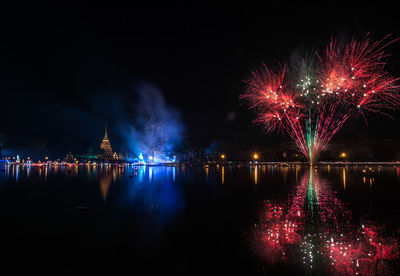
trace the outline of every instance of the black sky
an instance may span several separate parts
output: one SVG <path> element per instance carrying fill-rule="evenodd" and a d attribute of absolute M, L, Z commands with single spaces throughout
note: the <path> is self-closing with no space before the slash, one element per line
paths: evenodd
<path fill-rule="evenodd" d="M 259 128 L 251 123 L 254 116 L 238 101 L 238 95 L 246 89 L 243 80 L 249 77 L 250 71 L 264 63 L 269 64 L 284 63 L 293 51 L 300 49 L 322 48 L 333 36 L 342 38 L 363 37 L 370 31 L 372 38 L 379 39 L 390 33 L 395 38 L 400 36 L 398 16 L 391 15 L 387 7 L 366 6 L 362 9 L 342 6 L 295 6 L 285 4 L 281 6 L 244 6 L 237 8 L 218 8 L 204 5 L 182 6 L 167 9 L 147 8 L 123 8 L 98 7 L 80 11 L 58 8 L 48 12 L 43 9 L 23 11 L 16 9 L 4 10 L 1 17 L 0 60 L 0 80 L 1 102 L 0 130 L 8 135 L 7 147 L 32 150 L 64 151 L 68 149 L 75 151 L 83 151 L 89 146 L 97 146 L 103 134 L 104 121 L 108 123 L 115 147 L 124 151 L 118 129 L 128 118 L 135 101 L 134 87 L 141 83 L 150 83 L 164 92 L 167 103 L 177 109 L 181 114 L 186 127 L 186 138 L 194 145 L 206 146 L 215 140 L 246 145 L 271 146 L 279 144 L 281 140 L 279 135 L 265 136 Z M 349 123 L 338 136 L 344 139 L 352 139 L 354 131 L 379 139 L 400 137 L 397 120 L 370 117 L 368 129 L 362 120 Z M 389 69 L 400 76 L 400 43 L 396 43 L 388 49 L 392 55 L 389 59 Z"/>

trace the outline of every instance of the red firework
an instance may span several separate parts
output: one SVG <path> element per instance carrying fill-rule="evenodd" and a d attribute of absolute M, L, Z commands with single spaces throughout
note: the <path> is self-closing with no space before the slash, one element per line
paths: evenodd
<path fill-rule="evenodd" d="M 257 115 L 255 122 L 264 126 L 267 132 L 277 129 L 282 132 L 287 134 L 294 140 L 301 151 L 310 161 L 315 160 L 319 153 L 324 150 L 333 136 L 351 116 L 358 114 L 365 118 L 365 112 L 381 113 L 390 116 L 387 111 L 391 109 L 396 109 L 400 104 L 400 97 L 398 79 L 392 76 L 386 71 L 384 58 L 388 56 L 384 51 L 385 47 L 393 41 L 385 43 L 385 39 L 375 42 L 365 40 L 360 42 L 353 40 L 346 45 L 341 46 L 333 39 L 322 53 L 315 52 L 315 61 L 301 72 L 283 67 L 276 72 L 271 70 L 265 65 L 259 70 L 252 72 L 252 76 L 247 82 L 249 89 L 239 97 L 248 103 L 250 109 L 255 110 Z M 289 78 L 289 74 L 294 77 Z"/>

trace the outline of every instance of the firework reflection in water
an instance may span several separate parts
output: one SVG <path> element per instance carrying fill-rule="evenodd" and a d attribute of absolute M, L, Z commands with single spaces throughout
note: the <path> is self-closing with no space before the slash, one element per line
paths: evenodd
<path fill-rule="evenodd" d="M 340 201 L 330 187 L 329 183 L 311 168 L 304 175 L 295 189 L 289 196 L 289 200 L 285 203 L 268 201 L 264 202 L 260 212 L 259 219 L 252 232 L 252 247 L 255 253 L 271 267 L 280 263 L 301 264 L 307 269 L 350 275 L 387 275 L 392 268 L 392 263 L 398 259 L 398 243 L 395 238 L 382 235 L 383 231 L 372 223 L 353 224 L 351 213 L 344 203 Z"/>

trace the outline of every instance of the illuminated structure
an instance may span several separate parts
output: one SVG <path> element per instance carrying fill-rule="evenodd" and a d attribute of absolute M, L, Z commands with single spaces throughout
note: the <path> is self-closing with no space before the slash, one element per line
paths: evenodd
<path fill-rule="evenodd" d="M 117 159 L 119 158 L 115 158 L 115 156 L 112 150 L 112 149 L 109 138 L 108 137 L 107 130 L 107 126 L 105 126 L 105 134 L 100 146 L 101 152 L 100 156 L 99 157 L 105 160 L 110 160 Z"/>
<path fill-rule="evenodd" d="M 69 152 L 64 159 L 65 161 L 69 163 L 73 163 L 76 159 L 72 153 L 70 152 Z"/>

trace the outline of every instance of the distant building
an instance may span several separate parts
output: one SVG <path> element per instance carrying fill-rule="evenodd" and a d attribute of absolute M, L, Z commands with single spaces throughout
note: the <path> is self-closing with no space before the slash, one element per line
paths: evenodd
<path fill-rule="evenodd" d="M 66 155 L 64 159 L 65 162 L 70 163 L 74 163 L 76 159 L 75 158 L 73 154 L 69 151 Z"/>
<path fill-rule="evenodd" d="M 119 158 L 115 158 L 115 154 L 113 153 L 109 138 L 108 137 L 107 131 L 107 127 L 105 127 L 105 134 L 100 146 L 101 152 L 99 156 L 101 159 L 108 160 L 112 160 L 117 159 Z"/>

